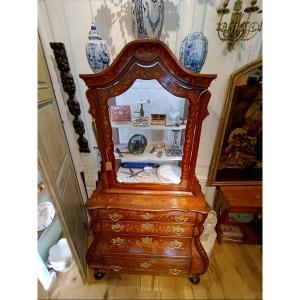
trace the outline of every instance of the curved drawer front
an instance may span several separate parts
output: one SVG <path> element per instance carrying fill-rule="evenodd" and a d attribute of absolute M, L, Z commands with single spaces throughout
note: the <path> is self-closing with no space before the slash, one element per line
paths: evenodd
<path fill-rule="evenodd" d="M 103 254 L 118 254 L 124 253 L 132 255 L 143 255 L 162 256 L 175 257 L 179 256 L 186 257 L 191 257 L 191 247 L 192 239 L 188 238 L 180 238 L 174 237 L 166 238 L 160 237 L 140 236 L 142 237 L 134 236 L 136 237 L 122 235 L 114 236 L 102 236 L 100 241 L 102 249 Z"/>
<path fill-rule="evenodd" d="M 116 222 L 113 222 L 106 220 L 102 222 L 102 233 L 114 233 L 133 234 L 162 235 L 181 236 L 185 236 L 189 237 L 193 236 L 193 224 L 188 224 L 184 225 L 176 223 L 169 223 L 161 224 L 163 223 L 145 222 L 133 222 L 129 221 L 125 222 L 120 221 Z"/>
<path fill-rule="evenodd" d="M 169 212 L 145 211 L 135 211 L 115 209 L 99 209 L 98 214 L 101 220 L 122 221 L 127 220 L 147 222 L 170 222 L 180 224 L 195 223 L 197 215 L 197 213 L 193 212 L 167 211 Z"/>
<path fill-rule="evenodd" d="M 183 275 L 189 273 L 190 269 L 190 260 L 176 259 L 160 259 L 138 258 L 126 257 L 122 258 L 114 257 L 103 257 L 99 266 L 99 267 L 116 273 L 120 272 L 132 271 L 154 273 L 161 273 L 168 274 L 174 276 Z"/>

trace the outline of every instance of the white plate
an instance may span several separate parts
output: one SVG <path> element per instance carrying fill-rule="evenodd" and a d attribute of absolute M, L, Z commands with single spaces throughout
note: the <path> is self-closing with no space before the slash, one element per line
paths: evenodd
<path fill-rule="evenodd" d="M 176 184 L 180 183 L 181 173 L 181 168 L 175 165 L 167 164 L 159 167 L 157 171 L 157 174 L 160 180 L 172 183 L 176 183 Z"/>
<path fill-rule="evenodd" d="M 56 244 L 51 247 L 49 251 L 49 255 L 48 260 L 50 264 L 63 264 L 72 257 L 72 255 L 68 244 L 66 238 L 61 238 Z"/>
<path fill-rule="evenodd" d="M 53 204 L 50 202 L 43 202 L 38 205 L 38 231 L 44 230 L 44 229 L 50 225 L 54 218 L 55 214 L 55 212 Z"/>

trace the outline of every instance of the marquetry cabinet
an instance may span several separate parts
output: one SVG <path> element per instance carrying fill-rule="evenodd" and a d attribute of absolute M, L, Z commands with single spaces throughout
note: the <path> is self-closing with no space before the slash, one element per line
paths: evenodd
<path fill-rule="evenodd" d="M 88 266 L 94 269 L 95 277 L 99 279 L 106 273 L 155 274 L 170 276 L 187 276 L 194 283 L 198 283 L 208 264 L 208 259 L 199 239 L 205 219 L 211 209 L 205 200 L 195 173 L 202 123 L 207 114 L 207 105 L 210 98 L 209 85 L 216 75 L 195 74 L 185 69 L 162 41 L 148 39 L 134 41 L 126 45 L 110 66 L 99 73 L 80 75 L 88 87 L 87 96 L 90 106 L 90 111 L 96 126 L 96 137 L 102 157 L 102 172 L 98 185 L 86 204 L 91 218 L 91 228 L 95 234 L 86 256 Z"/>

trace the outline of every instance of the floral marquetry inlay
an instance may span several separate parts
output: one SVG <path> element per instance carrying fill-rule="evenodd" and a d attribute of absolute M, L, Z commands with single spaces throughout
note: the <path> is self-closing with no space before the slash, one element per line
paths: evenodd
<path fill-rule="evenodd" d="M 96 138 L 101 154 L 102 174 L 95 190 L 86 205 L 91 217 L 91 226 L 95 236 L 86 256 L 88 266 L 99 272 L 112 273 L 149 274 L 187 276 L 195 278 L 206 271 L 208 264 L 208 258 L 201 244 L 199 237 L 203 229 L 203 223 L 210 208 L 205 199 L 195 173 L 203 119 L 208 115 L 207 108 L 210 97 L 209 86 L 217 75 L 197 74 L 187 71 L 179 62 L 165 43 L 156 40 L 134 40 L 127 44 L 108 68 L 96 74 L 80 75 L 87 85 L 87 96 L 90 106 L 90 111 L 95 120 L 96 130 Z M 164 89 L 175 97 L 183 98 L 186 103 L 183 115 L 185 131 L 181 164 L 181 183 L 143 182 L 119 182 L 117 175 L 122 162 L 127 162 L 116 155 L 115 143 L 116 131 L 121 128 L 111 125 L 109 105 L 119 105 L 116 98 L 129 90 L 137 80 L 142 81 L 156 81 L 160 84 L 159 89 Z M 151 95 L 146 92 L 145 99 L 151 99 Z M 118 138 L 121 145 L 123 136 L 119 135 Z M 172 106 L 166 101 L 166 107 Z M 163 132 L 172 128 L 163 128 Z M 110 99 L 116 102 L 111 104 Z M 161 160 L 156 160 L 158 165 Z"/>

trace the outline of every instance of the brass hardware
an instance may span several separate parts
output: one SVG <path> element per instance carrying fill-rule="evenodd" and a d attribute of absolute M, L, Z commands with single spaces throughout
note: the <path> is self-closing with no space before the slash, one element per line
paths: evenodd
<path fill-rule="evenodd" d="M 116 224 L 111 225 L 112 230 L 116 231 L 114 232 L 119 232 L 124 229 L 124 225 L 121 225 L 118 223 Z"/>
<path fill-rule="evenodd" d="M 184 233 L 185 232 L 185 228 L 180 226 L 173 226 L 172 229 L 175 234 L 179 235 Z"/>
<path fill-rule="evenodd" d="M 146 237 L 142 238 L 141 239 L 143 244 L 147 245 L 151 245 L 153 241 L 152 242 L 152 238 Z"/>
<path fill-rule="evenodd" d="M 177 249 L 181 248 L 183 243 L 177 240 L 174 240 L 170 242 L 170 246 L 175 249 Z"/>
<path fill-rule="evenodd" d="M 109 218 L 114 221 L 117 221 L 123 217 L 124 216 L 119 214 L 115 212 L 110 214 L 109 213 Z"/>
<path fill-rule="evenodd" d="M 175 216 L 175 221 L 178 223 L 184 223 L 188 221 L 189 219 L 189 217 L 187 216 L 182 215 L 179 215 Z"/>
<path fill-rule="evenodd" d="M 117 272 L 121 270 L 123 268 L 120 266 L 116 265 L 112 265 L 110 266 L 111 268 L 112 269 Z"/>
<path fill-rule="evenodd" d="M 151 214 L 147 212 L 147 213 L 141 215 L 142 219 L 145 220 L 149 220 L 153 218 L 154 218 L 155 215 L 153 214 Z"/>
<path fill-rule="evenodd" d="M 141 225 L 143 227 L 141 228 L 145 230 L 149 230 L 153 229 L 154 225 L 153 224 L 145 223 L 144 223 Z"/>
<path fill-rule="evenodd" d="M 106 162 L 105 167 L 106 165 L 106 171 L 111 171 L 112 169 L 112 162 L 108 161 L 110 162 Z"/>
<path fill-rule="evenodd" d="M 140 267 L 145 268 L 149 268 L 151 265 L 151 263 L 146 261 L 145 262 L 141 262 L 140 265 Z"/>
<path fill-rule="evenodd" d="M 113 245 L 120 246 L 124 244 L 125 241 L 126 240 L 119 237 L 115 238 L 112 239 Z"/>
<path fill-rule="evenodd" d="M 172 268 L 170 269 L 169 270 L 172 275 L 178 275 L 182 270 L 176 268 Z"/>

